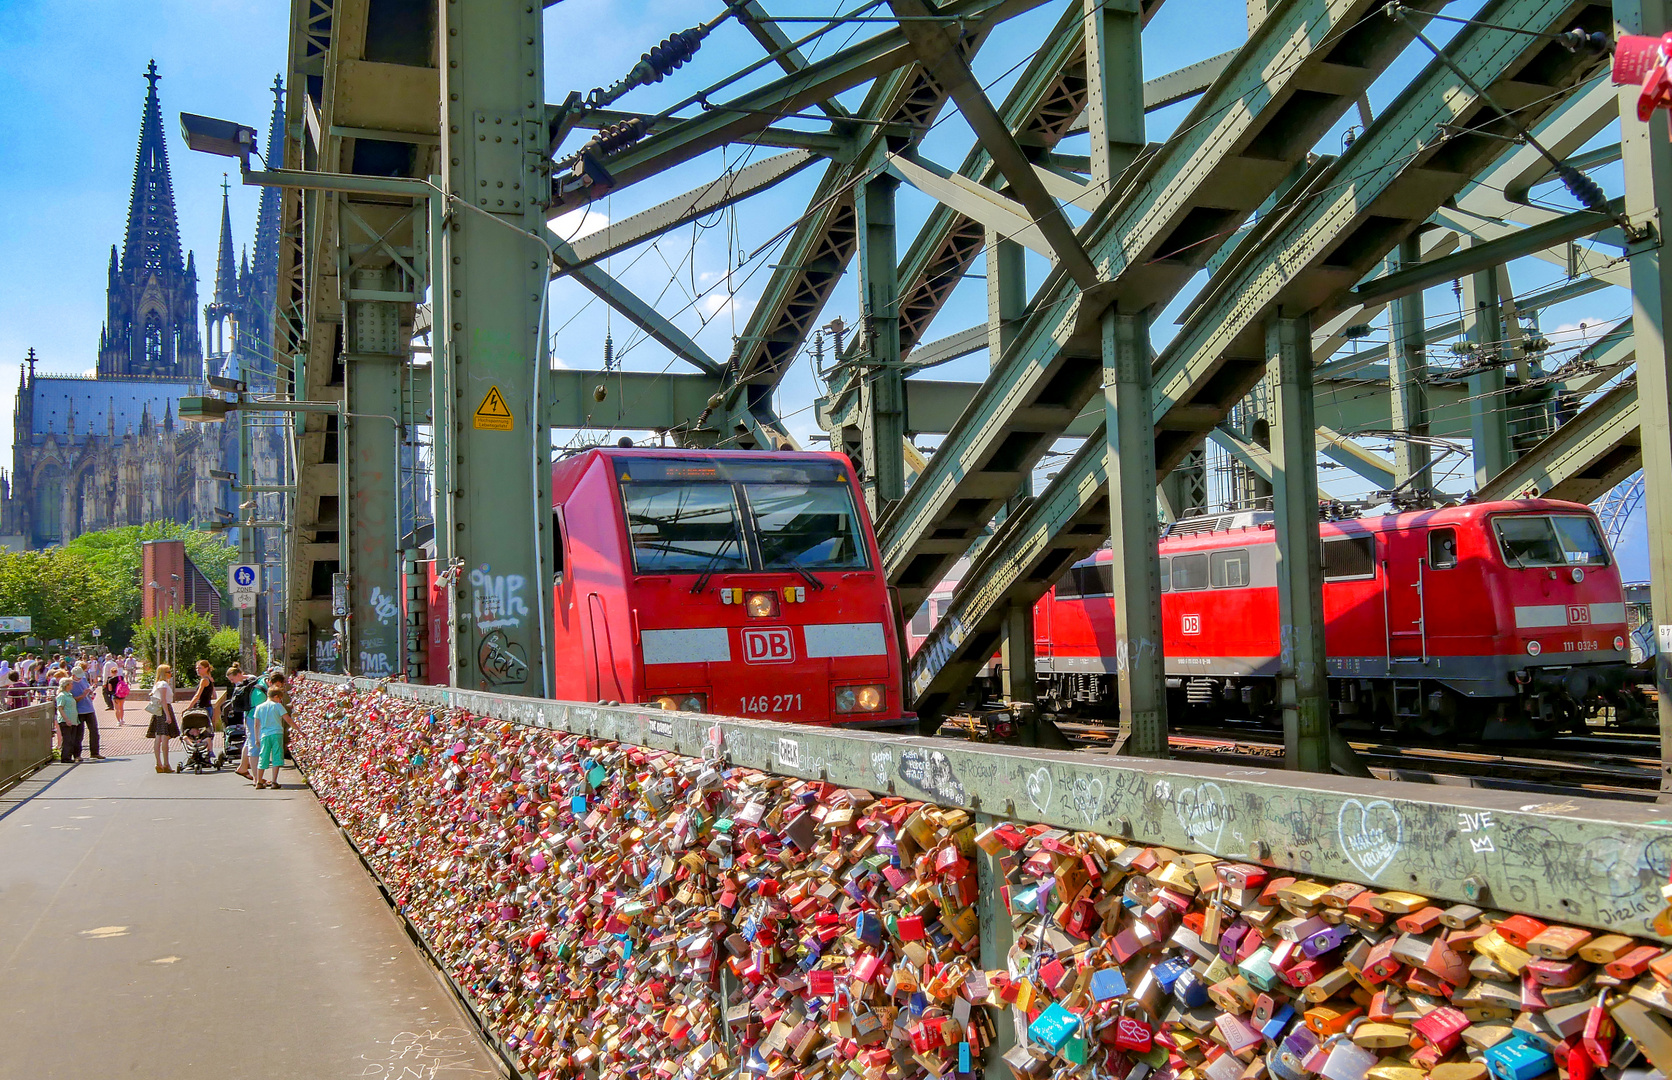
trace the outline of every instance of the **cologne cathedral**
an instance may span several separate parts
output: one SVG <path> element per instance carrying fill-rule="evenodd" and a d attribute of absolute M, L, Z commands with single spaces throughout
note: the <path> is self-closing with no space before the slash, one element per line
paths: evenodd
<path fill-rule="evenodd" d="M 212 302 L 200 308 L 195 258 L 181 248 L 155 61 L 149 67 L 126 231 L 120 249 L 111 246 L 106 315 L 93 376 L 37 373 L 38 358 L 30 350 L 16 398 L 12 472 L 0 475 L 0 542 L 11 549 L 48 547 L 94 530 L 168 519 L 183 523 L 207 523 L 235 505 L 229 486 L 210 477 L 210 469 L 237 469 L 236 424 L 182 424 L 175 415 L 178 398 L 202 393 L 206 374 L 244 378 L 253 390 L 271 390 L 274 372 L 270 349 L 279 247 L 280 203 L 276 189 L 262 190 L 252 256 L 235 257 L 226 188 Z M 283 119 L 282 87 L 276 80 L 268 146 L 279 145 Z M 207 357 L 198 320 L 201 313 L 210 332 Z"/>

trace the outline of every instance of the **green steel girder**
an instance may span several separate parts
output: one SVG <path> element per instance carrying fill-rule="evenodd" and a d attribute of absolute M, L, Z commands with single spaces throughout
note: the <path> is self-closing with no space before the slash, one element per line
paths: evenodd
<path fill-rule="evenodd" d="M 714 105 L 693 118 L 670 124 L 605 162 L 616 191 L 769 126 L 772 118 L 800 110 L 908 65 L 914 60 L 913 49 L 904 31 L 897 25 L 759 88 Z M 953 0 L 938 12 L 981 38 L 996 24 L 1040 5 L 1046 0 Z M 550 217 L 589 202 L 585 189 L 565 195 L 554 181 Z M 889 112 L 887 119 L 910 123 L 917 118 Z M 881 116 L 866 109 L 861 116 L 875 119 Z"/>
<path fill-rule="evenodd" d="M 718 375 L 722 369 L 720 364 L 711 358 L 686 334 L 647 303 L 594 263 L 578 266 L 572 261 L 573 251 L 561 238 L 549 235 L 547 240 L 569 276 L 621 314 L 646 334 L 648 338 L 657 342 L 681 359 L 709 374 Z"/>
<path fill-rule="evenodd" d="M 793 150 L 748 165 L 723 175 L 697 188 L 574 240 L 571 245 L 574 265 L 585 265 L 611 256 L 731 205 L 791 177 L 817 160 L 817 155 L 806 150 Z"/>
<path fill-rule="evenodd" d="M 797 225 L 746 325 L 736 365 L 737 382 L 751 384 L 756 394 L 769 393 L 798 353 L 857 247 L 851 188 L 859 172 L 837 162 L 828 168 L 809 204 L 812 209 Z M 1042 144 L 1055 145 L 1061 130 L 1084 105 L 1084 78 L 1074 81 L 1072 63 L 1080 20 L 1064 17 L 1045 47 L 1030 62 L 1001 110 L 1008 124 Z M 901 283 L 899 314 L 903 350 L 910 350 L 982 244 L 981 229 L 967 222 L 974 236 L 945 237 L 952 216 L 937 226 L 938 206 L 901 261 L 896 279 Z M 914 66 L 883 81 L 869 93 L 862 115 L 872 118 L 886 117 L 924 130 L 945 103 L 945 95 Z M 971 151 L 959 175 L 975 175 L 987 160 L 979 147 Z M 853 157 L 855 163 L 871 160 L 871 143 Z"/>
<path fill-rule="evenodd" d="M 1550 498 L 1590 503 L 1642 466 L 1642 448 L 1638 412 L 1638 395 L 1635 380 L 1626 380 L 1607 391 L 1478 490 L 1477 497 L 1484 500 L 1506 499 L 1534 493 Z"/>
<path fill-rule="evenodd" d="M 1404 236 L 1465 184 L 1472 170 L 1500 150 L 1498 140 L 1485 134 L 1428 142 L 1438 122 L 1480 123 L 1481 103 L 1435 60 L 1325 174 L 1315 197 L 1299 200 L 1265 232 L 1266 240 L 1217 274 L 1184 328 L 1156 361 L 1157 472 L 1164 475 L 1215 427 L 1266 371 L 1264 318 L 1276 309 L 1329 311 Z M 1101 433 L 1089 439 L 1029 507 L 1005 519 L 960 580 L 943 618 L 909 663 L 908 680 L 919 716 L 934 718 L 949 706 L 993 648 L 1005 609 L 1017 603 L 1032 604 L 1069 564 L 1100 546 L 1107 536 L 1107 485 Z M 1449 45 L 1450 58 L 1507 107 L 1520 109 L 1529 124 L 1554 107 L 1579 71 L 1576 67 L 1547 66 L 1547 83 L 1515 81 L 1546 43 L 1535 37 L 1486 28 L 1485 23 L 1544 30 L 1575 25 L 1592 5 L 1570 0 L 1494 0 Z M 898 532 L 886 535 L 885 559 L 906 611 L 916 610 L 928 587 L 908 572 L 932 559 L 951 561 L 969 545 L 962 534 L 920 543 L 911 563 L 904 560 Z M 953 432 L 912 490 L 914 495 L 938 479 L 935 462 L 972 463 Z M 1005 473 L 969 471 L 996 485 Z M 958 425 L 965 430 L 978 405 Z"/>
<path fill-rule="evenodd" d="M 1166 302 L 1193 276 L 1238 224 L 1291 174 L 1319 137 L 1411 39 L 1400 24 L 1380 21 L 1376 3 L 1299 0 L 1282 6 L 1263 22 L 1165 145 L 1141 164 L 1080 231 L 1107 282 L 1090 295 L 1077 292 L 1060 269 L 1047 278 L 1013 349 L 997 364 L 977 402 L 959 423 L 898 507 L 882 522 L 885 564 L 904 611 L 915 610 L 934 584 L 985 528 L 1000 505 L 1096 391 L 1103 375 L 1096 330 L 1099 312 L 1111 303 L 1131 312 Z M 1198 436 L 1213 427 L 1216 419 L 1200 425 Z"/>

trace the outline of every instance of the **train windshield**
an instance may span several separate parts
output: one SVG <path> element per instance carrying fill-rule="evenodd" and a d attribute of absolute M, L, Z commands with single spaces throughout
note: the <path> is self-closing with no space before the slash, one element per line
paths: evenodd
<path fill-rule="evenodd" d="M 819 459 L 802 462 L 674 458 L 629 458 L 615 462 L 637 573 L 709 573 L 742 570 L 801 570 L 862 569 L 868 567 L 868 549 L 847 475 L 836 463 Z"/>
<path fill-rule="evenodd" d="M 753 515 L 763 569 L 840 569 L 865 568 L 867 560 L 852 496 L 846 484 L 763 484 L 744 484 L 743 489 Z"/>
<path fill-rule="evenodd" d="M 1583 515 L 1519 515 L 1494 518 L 1494 525 L 1506 564 L 1517 567 L 1582 566 L 1603 566 L 1608 564 L 1607 548 L 1594 520 Z"/>
<path fill-rule="evenodd" d="M 748 568 L 748 560 L 735 494 L 729 485 L 710 483 L 681 484 L 647 483 L 621 486 L 635 566 L 639 573 L 713 572 Z"/>

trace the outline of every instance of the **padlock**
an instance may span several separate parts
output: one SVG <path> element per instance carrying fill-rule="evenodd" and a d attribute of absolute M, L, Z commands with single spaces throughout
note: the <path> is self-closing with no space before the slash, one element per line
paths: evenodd
<path fill-rule="evenodd" d="M 1111 1000 L 1126 995 L 1128 988 L 1120 969 L 1112 967 L 1099 968 L 1091 974 L 1090 987 L 1093 998 L 1099 1002 Z"/>
<path fill-rule="evenodd" d="M 1148 1023 L 1136 1015 L 1136 1002 L 1128 1002 L 1122 1006 L 1116 1021 L 1114 1046 L 1121 1050 L 1140 1053 L 1150 1050 L 1154 1042 L 1152 1029 Z"/>
<path fill-rule="evenodd" d="M 1378 1059 L 1378 1055 L 1351 1042 L 1343 1032 L 1332 1036 L 1323 1046 L 1326 1056 L 1316 1073 L 1325 1080 L 1364 1080 L 1365 1075 Z"/>
<path fill-rule="evenodd" d="M 1529 1037 L 1514 1036 L 1489 1048 L 1484 1053 L 1484 1060 L 1491 1075 L 1498 1080 L 1533 1080 L 1554 1067 L 1554 1059 L 1551 1053 L 1533 1043 Z"/>
<path fill-rule="evenodd" d="M 1451 1006 L 1441 1006 L 1412 1022 L 1412 1029 L 1416 1035 L 1434 1047 L 1442 1054 L 1448 1054 L 1461 1043 L 1462 1034 L 1470 1025 L 1469 1018 L 1460 1010 Z"/>
<path fill-rule="evenodd" d="M 1607 1009 L 1608 992 L 1603 990 L 1589 1011 L 1580 1038 L 1580 1047 L 1587 1059 L 1599 1070 L 1609 1066 L 1617 1029 L 1614 1019 Z"/>

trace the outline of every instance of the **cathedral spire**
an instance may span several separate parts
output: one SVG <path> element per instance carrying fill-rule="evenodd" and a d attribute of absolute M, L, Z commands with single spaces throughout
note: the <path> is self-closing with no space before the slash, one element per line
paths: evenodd
<path fill-rule="evenodd" d="M 157 85 L 159 76 L 154 59 L 147 66 L 148 89 L 143 111 L 122 261 L 122 266 L 131 273 L 180 271 L 182 254 Z"/>
<path fill-rule="evenodd" d="M 230 304 L 236 300 L 237 284 L 237 271 L 234 255 L 229 204 L 229 186 L 226 175 L 223 173 L 223 202 L 214 297 L 215 304 Z"/>
<path fill-rule="evenodd" d="M 263 186 L 259 199 L 254 252 L 253 272 L 263 280 L 276 279 L 278 260 L 282 194 L 280 188 Z M 275 98 L 266 142 L 263 149 L 269 169 L 283 168 L 284 92 L 282 77 L 276 76 L 271 91 Z"/>

